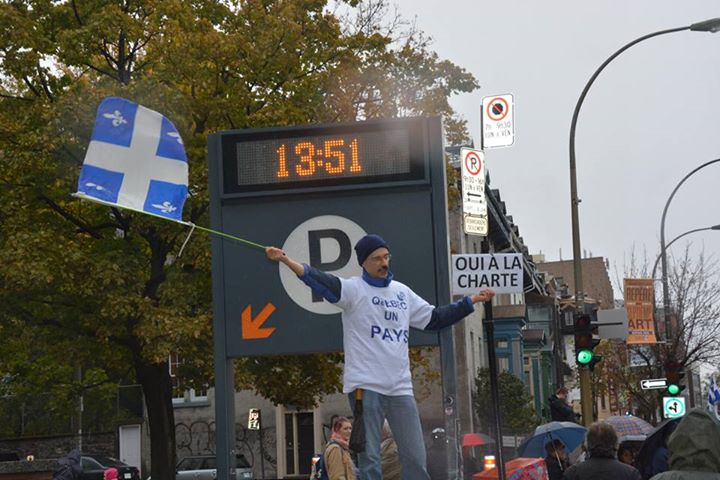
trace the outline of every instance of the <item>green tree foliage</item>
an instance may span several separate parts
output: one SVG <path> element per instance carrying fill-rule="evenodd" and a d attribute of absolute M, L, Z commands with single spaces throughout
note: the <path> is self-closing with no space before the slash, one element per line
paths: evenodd
<path fill-rule="evenodd" d="M 325 0 L 93 0 L 58 2 L 52 0 L 0 1 L 0 216 L 0 338 L 0 372 L 5 390 L 19 396 L 51 391 L 70 408 L 80 391 L 122 383 L 143 385 L 150 425 L 153 479 L 170 480 L 174 475 L 174 426 L 167 358 L 174 351 L 185 360 L 179 372 L 184 386 L 212 384 L 212 316 L 209 241 L 196 235 L 179 259 L 176 254 L 188 231 L 173 223 L 72 198 L 99 102 L 110 94 L 130 99 L 170 117 L 183 136 L 189 160 L 191 188 L 183 219 L 202 225 L 209 224 L 206 157 L 206 135 L 221 130 L 424 114 L 444 116 L 449 141 L 468 138 L 464 121 L 455 118 L 447 97 L 478 87 L 472 75 L 433 54 L 421 35 L 386 19 L 387 5 L 382 1 L 349 1 L 333 12 Z M 238 382 L 277 402 L 306 406 L 339 387 L 339 356 L 313 355 L 299 357 L 238 359 Z M 251 225 L 246 232 L 234 232 L 251 239 Z"/>
<path fill-rule="evenodd" d="M 526 387 L 520 379 L 508 371 L 503 371 L 498 376 L 499 401 L 501 426 L 504 434 L 522 434 L 530 432 L 538 425 L 537 415 L 533 406 L 532 399 Z M 492 402 L 491 398 L 489 369 L 483 368 L 478 371 L 475 381 L 476 392 L 473 399 L 473 404 L 481 426 L 482 430 L 486 432 L 492 432 L 495 424 L 492 412 Z"/>

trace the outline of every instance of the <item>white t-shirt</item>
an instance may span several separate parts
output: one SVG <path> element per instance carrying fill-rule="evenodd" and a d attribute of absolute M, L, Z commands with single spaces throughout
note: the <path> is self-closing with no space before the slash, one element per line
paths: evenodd
<path fill-rule="evenodd" d="M 355 277 L 348 279 L 341 279 L 341 296 L 336 305 L 342 309 L 343 335 L 345 358 L 343 381 L 343 392 L 348 393 L 358 388 L 366 389 L 390 396 L 413 395 L 413 390 L 409 363 L 408 344 L 410 327 L 424 329 L 430 321 L 434 307 L 416 294 L 407 286 L 394 280 L 387 287 L 376 287 L 369 284 L 360 277 Z"/>

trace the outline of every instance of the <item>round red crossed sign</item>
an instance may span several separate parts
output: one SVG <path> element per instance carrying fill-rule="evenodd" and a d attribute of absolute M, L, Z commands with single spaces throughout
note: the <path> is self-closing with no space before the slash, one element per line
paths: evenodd
<path fill-rule="evenodd" d="M 496 97 L 491 100 L 488 104 L 486 109 L 486 113 L 489 118 L 494 121 L 499 121 L 505 118 L 509 110 L 509 106 L 507 101 L 501 97 Z"/>
<path fill-rule="evenodd" d="M 466 169 L 470 174 L 475 175 L 479 174 L 482 167 L 482 160 L 475 151 L 471 151 L 466 154 L 464 161 Z"/>

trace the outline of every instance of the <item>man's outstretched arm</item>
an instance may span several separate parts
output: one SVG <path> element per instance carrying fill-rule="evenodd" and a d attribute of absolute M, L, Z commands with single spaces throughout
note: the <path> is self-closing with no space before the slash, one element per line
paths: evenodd
<path fill-rule="evenodd" d="M 437 331 L 452 325 L 456 323 L 474 311 L 474 303 L 490 301 L 495 296 L 495 292 L 490 289 L 484 289 L 470 296 L 463 297 L 462 299 L 454 303 L 434 308 L 432 312 L 431 319 L 425 329 L 431 331 Z"/>
<path fill-rule="evenodd" d="M 275 247 L 266 247 L 266 255 L 270 260 L 285 264 L 289 268 L 307 285 L 315 292 L 331 303 L 337 303 L 341 295 L 341 283 L 339 278 L 335 276 L 321 271 L 315 268 L 300 263 L 287 256 L 283 250 Z"/>
<path fill-rule="evenodd" d="M 304 266 L 300 263 L 287 256 L 283 250 L 279 248 L 270 246 L 265 248 L 266 255 L 268 259 L 281 263 L 285 264 L 287 266 L 299 277 L 303 276 L 304 272 Z"/>

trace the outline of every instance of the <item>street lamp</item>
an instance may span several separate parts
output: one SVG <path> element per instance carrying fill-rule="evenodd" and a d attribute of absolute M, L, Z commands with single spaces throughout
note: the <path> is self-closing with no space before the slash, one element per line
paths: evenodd
<path fill-rule="evenodd" d="M 693 229 L 685 232 L 677 236 L 670 241 L 665 247 L 664 252 L 674 243 L 678 240 L 690 234 L 702 231 L 716 230 L 720 230 L 720 224 L 708 227 Z M 657 268 L 662 256 L 662 251 L 657 257 L 654 263 L 651 276 L 652 280 L 656 278 L 656 272 Z"/>
<path fill-rule="evenodd" d="M 661 222 L 661 237 L 660 235 L 661 248 L 660 252 L 662 271 L 663 314 L 666 332 L 665 330 L 666 339 L 670 337 L 671 333 L 670 308 L 670 302 L 668 285 L 667 266 L 667 248 L 665 244 L 665 222 L 666 216 L 670 203 L 680 186 L 691 176 L 698 171 L 706 167 L 715 163 L 720 162 L 720 158 L 705 163 L 694 169 L 684 177 L 676 186 L 669 197 L 664 207 Z"/>
<path fill-rule="evenodd" d="M 576 312 L 582 313 L 584 309 L 584 295 L 582 277 L 578 206 L 580 201 L 577 192 L 575 145 L 575 135 L 577 121 L 582 104 L 590 88 L 598 76 L 612 60 L 634 45 L 647 39 L 662 35 L 686 30 L 695 31 L 701 31 L 713 33 L 720 31 L 720 18 L 715 18 L 683 27 L 658 31 L 641 37 L 625 45 L 608 58 L 592 75 L 582 91 L 575 108 L 571 122 L 569 142 L 571 199 L 571 213 L 573 248 L 573 258 L 576 304 Z M 580 367 L 581 402 L 583 421 L 588 426 L 592 421 L 592 405 L 590 399 L 590 373 L 588 369 Z"/>
<path fill-rule="evenodd" d="M 664 254 L 674 242 L 690 234 L 702 231 L 715 230 L 720 230 L 720 224 L 715 226 L 693 229 L 685 232 L 677 236 L 670 241 L 662 250 L 658 255 L 654 263 L 651 275 L 651 277 L 654 281 L 656 278 L 656 272 L 658 265 Z M 658 325 L 656 316 L 653 316 L 654 326 L 656 334 L 660 333 L 659 332 Z M 667 331 L 666 332 L 666 339 L 668 338 Z"/>

